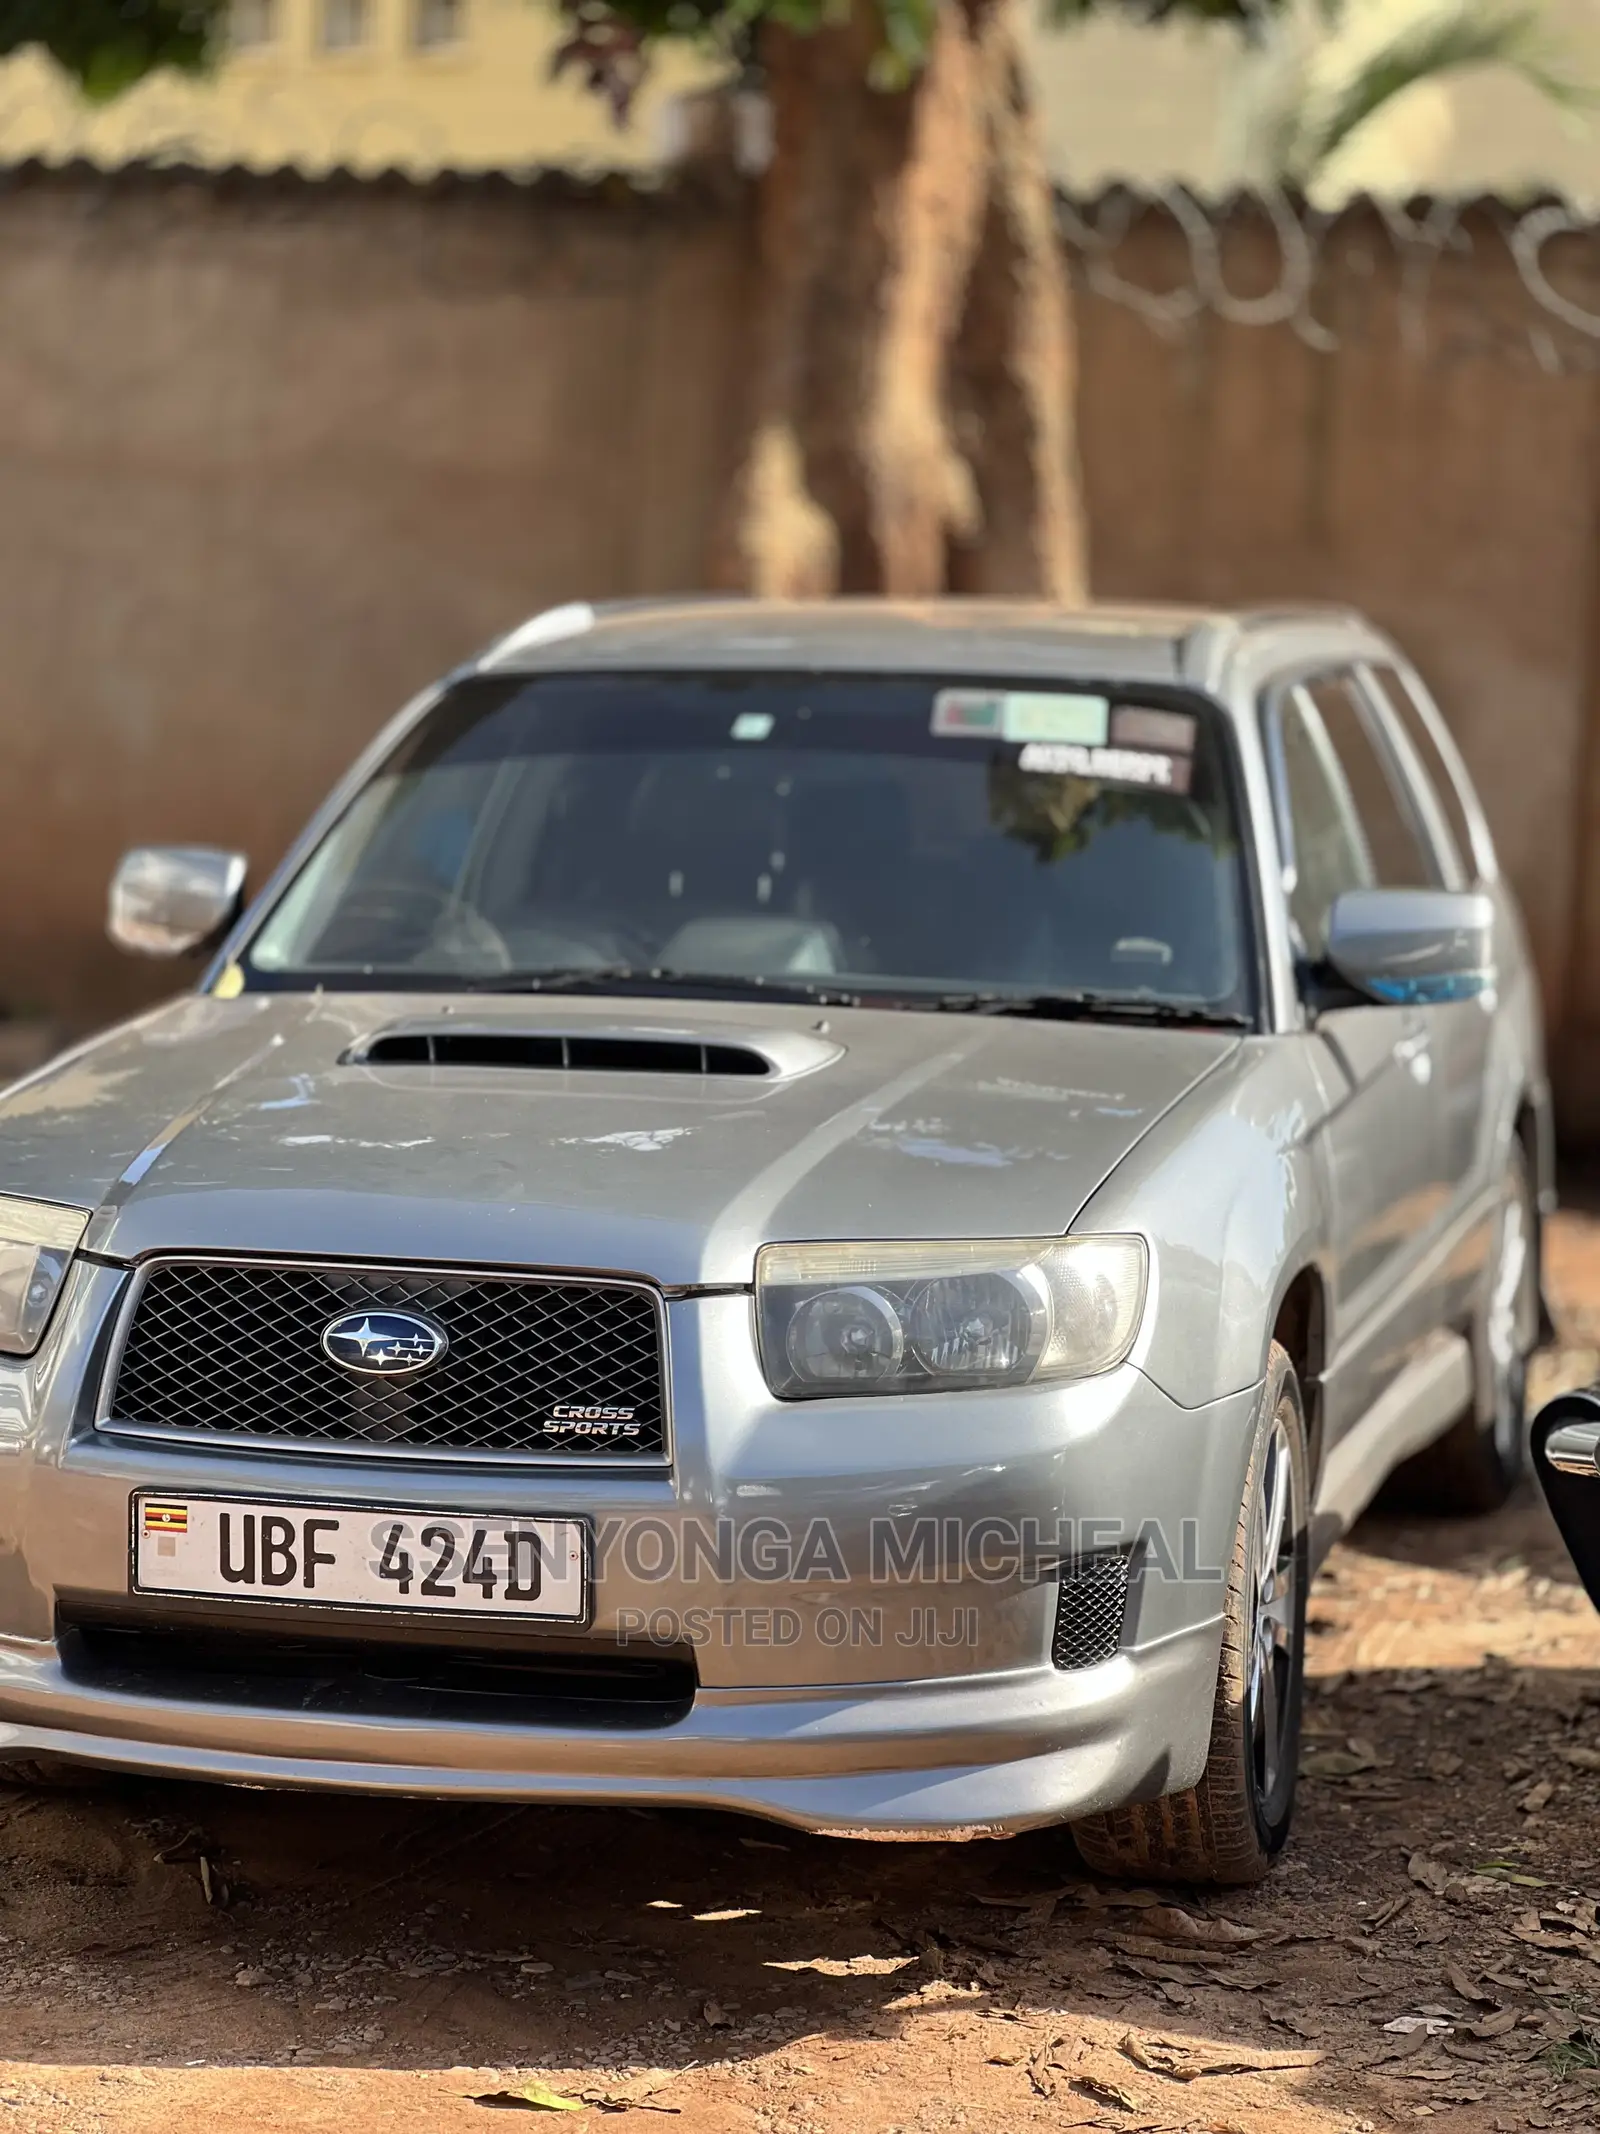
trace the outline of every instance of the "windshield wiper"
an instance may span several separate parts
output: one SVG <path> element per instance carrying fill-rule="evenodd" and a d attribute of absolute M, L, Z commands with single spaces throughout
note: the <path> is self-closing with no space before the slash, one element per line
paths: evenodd
<path fill-rule="evenodd" d="M 504 974 L 470 981 L 466 989 L 476 993 L 510 993 L 615 994 L 638 997 L 666 996 L 683 993 L 712 998 L 761 998 L 786 1003 L 845 1007 L 860 1005 L 861 994 L 829 983 L 790 976 L 771 978 L 758 975 L 694 973 L 617 964 L 604 966 L 574 966 L 534 972 Z"/>
<path fill-rule="evenodd" d="M 711 999 L 767 999 L 778 1003 L 980 1014 L 1044 1020 L 1129 1020 L 1166 1026 L 1247 1030 L 1254 1026 L 1245 1014 L 1135 995 L 1078 991 L 1044 991 L 1027 994 L 981 990 L 937 993 L 868 986 L 846 987 L 821 979 L 677 971 L 621 964 L 558 967 L 543 971 L 506 973 L 467 981 L 463 989 L 474 993 L 602 995 L 665 997 L 684 994 Z"/>
<path fill-rule="evenodd" d="M 1251 1030 L 1253 1019 L 1240 1012 L 1135 995 L 1075 990 L 1016 994 L 981 991 L 941 994 L 933 1004 L 943 1011 L 1047 1020 L 1130 1020 L 1176 1027 Z"/>

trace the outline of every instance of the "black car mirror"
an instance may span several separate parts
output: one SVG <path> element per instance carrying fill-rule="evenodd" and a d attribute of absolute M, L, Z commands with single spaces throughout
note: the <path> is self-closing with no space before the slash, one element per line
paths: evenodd
<path fill-rule="evenodd" d="M 1532 1425 L 1531 1445 L 1534 1468 L 1564 1542 L 1592 1601 L 1600 1608 L 1600 1388 L 1587 1388 L 1559 1395 L 1542 1409 Z"/>

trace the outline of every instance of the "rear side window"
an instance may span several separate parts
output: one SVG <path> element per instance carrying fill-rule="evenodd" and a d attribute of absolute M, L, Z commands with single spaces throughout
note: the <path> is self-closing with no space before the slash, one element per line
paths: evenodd
<path fill-rule="evenodd" d="M 1442 755 L 1408 682 L 1391 666 L 1372 669 L 1373 681 L 1379 686 L 1414 753 L 1418 770 L 1430 789 L 1436 805 L 1440 833 L 1449 840 L 1463 880 L 1472 882 L 1479 874 L 1471 825 L 1456 774 Z"/>

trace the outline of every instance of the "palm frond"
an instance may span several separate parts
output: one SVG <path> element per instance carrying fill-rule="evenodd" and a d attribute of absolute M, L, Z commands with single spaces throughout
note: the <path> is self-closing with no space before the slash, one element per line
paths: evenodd
<path fill-rule="evenodd" d="M 1274 131 L 1281 178 L 1305 185 L 1368 120 L 1412 86 L 1473 67 L 1496 66 L 1508 69 L 1555 103 L 1573 109 L 1596 101 L 1592 87 L 1567 75 L 1551 50 L 1539 9 L 1532 4 L 1484 5 L 1462 0 L 1460 4 L 1410 23 L 1369 53 L 1327 99 L 1301 111 L 1294 126 Z"/>

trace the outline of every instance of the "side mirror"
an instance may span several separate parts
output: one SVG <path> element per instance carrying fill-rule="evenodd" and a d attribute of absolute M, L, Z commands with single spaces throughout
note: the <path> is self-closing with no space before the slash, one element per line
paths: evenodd
<path fill-rule="evenodd" d="M 1533 1466 L 1563 1540 L 1592 1601 L 1600 1607 L 1600 1391 L 1591 1387 L 1557 1396 L 1542 1409 L 1532 1425 L 1531 1444 Z"/>
<path fill-rule="evenodd" d="M 211 945 L 235 918 L 241 905 L 247 865 L 244 856 L 206 847 L 148 847 L 128 851 L 117 868 L 110 889 L 107 928 L 111 941 L 127 952 L 150 957 L 176 957 Z"/>
<path fill-rule="evenodd" d="M 1361 999 L 1384 1005 L 1422 1005 L 1471 999 L 1494 986 L 1492 900 L 1483 893 L 1445 890 L 1370 889 L 1343 892 L 1333 903 L 1328 922 L 1326 961 L 1333 975 Z"/>

